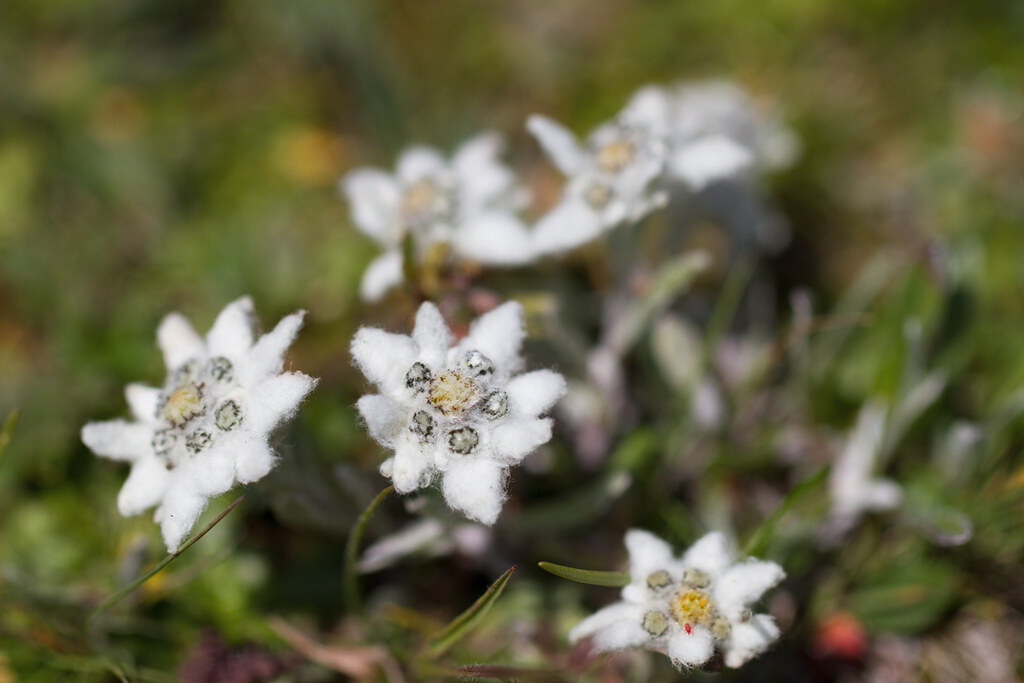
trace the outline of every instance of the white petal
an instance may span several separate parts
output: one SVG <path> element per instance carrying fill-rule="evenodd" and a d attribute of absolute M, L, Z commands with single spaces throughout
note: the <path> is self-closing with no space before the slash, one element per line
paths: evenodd
<path fill-rule="evenodd" d="M 141 422 L 148 422 L 155 419 L 161 390 L 138 383 L 133 383 L 126 386 L 125 396 L 134 417 Z"/>
<path fill-rule="evenodd" d="M 731 555 L 726 537 L 721 532 L 710 532 L 698 540 L 687 550 L 682 559 L 682 563 L 687 567 L 698 568 L 713 577 L 717 576 L 731 564 Z"/>
<path fill-rule="evenodd" d="M 406 426 L 408 422 L 407 413 L 400 405 L 391 399 L 378 394 L 364 395 L 357 402 L 357 409 L 365 421 L 370 435 L 383 446 L 390 447 L 396 438 Z"/>
<path fill-rule="evenodd" d="M 367 267 L 363 274 L 360 284 L 360 295 L 363 300 L 370 303 L 378 301 L 392 288 L 401 283 L 404 279 L 403 257 L 401 251 L 396 249 L 387 252 L 373 260 Z"/>
<path fill-rule="evenodd" d="M 459 147 L 453 155 L 451 164 L 460 182 L 460 199 L 471 207 L 481 207 L 501 198 L 502 194 L 509 192 L 514 183 L 514 175 L 498 160 L 503 144 L 501 136 L 493 132 L 485 132 L 472 138 Z"/>
<path fill-rule="evenodd" d="M 152 454 L 153 427 L 149 425 L 118 420 L 109 421 L 88 423 L 81 429 L 81 438 L 84 444 L 96 454 L 111 459 L 133 461 Z"/>
<path fill-rule="evenodd" d="M 247 484 L 260 480 L 270 472 L 276 463 L 276 457 L 273 450 L 267 443 L 252 438 L 235 459 L 235 473 L 238 483 Z"/>
<path fill-rule="evenodd" d="M 247 296 L 234 301 L 221 311 L 207 335 L 206 342 L 210 355 L 215 356 L 223 356 L 236 363 L 243 358 L 252 345 L 253 341 L 253 321 L 254 315 L 252 299 Z"/>
<path fill-rule="evenodd" d="M 863 504 L 865 509 L 878 511 L 892 509 L 898 506 L 903 498 L 903 488 L 891 480 L 884 479 L 874 479 L 864 487 Z"/>
<path fill-rule="evenodd" d="M 570 642 L 575 643 L 617 623 L 624 622 L 632 622 L 638 624 L 642 624 L 644 610 L 642 606 L 621 602 L 617 602 L 603 608 L 583 620 L 572 629 L 569 634 Z"/>
<path fill-rule="evenodd" d="M 781 567 L 773 562 L 757 560 L 750 560 L 734 565 L 725 570 L 714 582 L 712 589 L 715 602 L 724 613 L 732 618 L 737 618 L 745 607 L 758 599 L 765 591 L 779 583 L 786 576 Z"/>
<path fill-rule="evenodd" d="M 255 344 L 248 353 L 247 362 L 243 364 L 244 381 L 240 377 L 240 383 L 244 386 L 251 386 L 265 378 L 281 372 L 284 364 L 284 357 L 288 349 L 295 339 L 302 326 L 306 311 L 299 311 L 282 318 L 272 331 L 262 336 Z"/>
<path fill-rule="evenodd" d="M 355 362 L 364 375 L 385 394 L 405 387 L 405 377 L 417 354 L 416 345 L 409 336 L 389 333 L 377 328 L 363 327 L 358 330 L 351 344 L 351 353 Z"/>
<path fill-rule="evenodd" d="M 700 666 L 711 658 L 714 650 L 713 638 L 708 630 L 700 626 L 692 627 L 692 633 L 686 633 L 685 630 L 681 630 L 671 636 L 668 643 L 668 654 L 675 665 Z"/>
<path fill-rule="evenodd" d="M 513 301 L 509 301 L 476 319 L 471 325 L 468 335 L 459 344 L 457 355 L 473 350 L 477 350 L 492 361 L 497 368 L 514 369 L 520 364 L 519 352 L 525 333 L 523 322 L 523 310 L 520 303 Z"/>
<path fill-rule="evenodd" d="M 452 245 L 458 256 L 487 265 L 513 266 L 528 263 L 533 257 L 533 240 L 524 223 L 511 213 L 495 211 L 490 211 L 473 216 L 461 223 L 452 238 Z"/>
<path fill-rule="evenodd" d="M 157 457 L 144 457 L 135 462 L 117 497 L 117 506 L 120 513 L 124 516 L 134 515 L 158 504 L 162 499 L 166 491 L 170 476 L 164 464 Z"/>
<path fill-rule="evenodd" d="M 586 154 L 581 148 L 575 136 L 567 129 L 560 124 L 544 116 L 535 114 L 530 116 L 527 121 L 526 126 L 529 131 L 538 141 L 556 167 L 566 176 L 575 176 L 586 164 Z"/>
<path fill-rule="evenodd" d="M 427 445 L 421 444 L 414 435 L 403 435 L 396 440 L 391 477 L 396 491 L 403 494 L 413 491 L 429 483 L 429 466 L 431 460 Z"/>
<path fill-rule="evenodd" d="M 664 540 L 647 531 L 638 529 L 630 529 L 625 536 L 625 543 L 629 556 L 629 569 L 632 584 L 646 584 L 646 577 L 652 573 L 661 570 L 670 570 L 676 563 L 673 559 L 671 546 Z"/>
<path fill-rule="evenodd" d="M 225 435 L 221 434 L 213 446 L 204 451 L 193 460 L 179 465 L 176 471 L 175 487 L 182 487 L 184 479 L 188 481 L 188 487 L 205 497 L 212 497 L 223 493 L 231 489 L 235 481 L 236 459 L 244 454 L 238 451 L 237 444 L 225 439 Z"/>
<path fill-rule="evenodd" d="M 724 649 L 724 659 L 727 666 L 737 668 L 753 657 L 765 651 L 771 643 L 779 637 L 780 631 L 770 616 L 765 614 L 756 614 L 746 623 L 733 623 L 729 639 Z"/>
<path fill-rule="evenodd" d="M 171 313 L 164 317 L 157 330 L 157 336 L 158 344 L 163 353 L 166 368 L 170 371 L 176 369 L 189 360 L 206 354 L 206 347 L 204 342 L 185 317 L 178 313 Z"/>
<path fill-rule="evenodd" d="M 412 337 L 419 351 L 418 359 L 429 367 L 436 370 L 442 366 L 452 340 L 452 336 L 444 319 L 437 307 L 432 302 L 423 302 L 417 312 Z"/>
<path fill-rule="evenodd" d="M 394 457 L 390 457 L 383 461 L 379 467 L 379 471 L 385 478 L 391 479 L 393 474 Z"/>
<path fill-rule="evenodd" d="M 749 169 L 754 164 L 754 158 L 749 149 L 724 136 L 709 136 L 687 144 L 676 150 L 670 160 L 670 171 L 678 178 L 695 190 L 699 190 L 711 183 L 722 179 L 735 176 Z"/>
<path fill-rule="evenodd" d="M 471 457 L 452 462 L 443 477 L 443 494 L 449 506 L 464 513 L 467 517 L 487 525 L 492 525 L 499 515 L 505 498 L 505 468 L 491 460 L 478 457 Z"/>
<path fill-rule="evenodd" d="M 400 157 L 397 164 L 397 175 L 403 183 L 412 183 L 427 177 L 445 173 L 447 169 L 447 165 L 441 154 L 435 149 L 424 146 L 415 146 L 407 149 Z"/>
<path fill-rule="evenodd" d="M 396 182 L 392 176 L 378 169 L 360 168 L 350 172 L 341 180 L 341 187 L 349 201 L 353 221 L 358 229 L 384 246 L 391 247 L 396 245 L 401 236 L 398 218 L 400 195 Z"/>
<path fill-rule="evenodd" d="M 670 110 L 670 103 L 668 95 L 664 89 L 654 86 L 647 86 L 640 89 L 633 95 L 620 116 L 623 121 L 630 124 L 643 126 L 656 132 L 662 131 L 667 124 Z"/>
<path fill-rule="evenodd" d="M 538 416 L 549 410 L 566 392 L 566 383 L 564 377 L 558 373 L 550 370 L 537 370 L 514 377 L 507 385 L 507 390 L 509 395 L 510 405 L 515 414 L 525 416 Z"/>
<path fill-rule="evenodd" d="M 249 413 L 243 417 L 249 421 L 244 427 L 248 430 L 260 435 L 267 435 L 281 422 L 291 417 L 297 410 L 300 403 L 316 385 L 317 380 L 304 374 L 295 372 L 273 376 L 260 383 L 250 391 L 244 402 L 243 410 Z"/>
<path fill-rule="evenodd" d="M 535 224 L 533 231 L 533 247 L 536 255 L 555 254 L 577 248 L 592 241 L 601 235 L 604 230 L 604 223 L 600 215 L 582 200 L 576 197 L 569 196 L 554 207 Z"/>
<path fill-rule="evenodd" d="M 170 488 L 162 504 L 157 511 L 155 517 L 160 523 L 163 538 L 169 552 L 174 552 L 192 529 L 207 503 L 206 497 L 186 487 L 176 486 Z"/>
<path fill-rule="evenodd" d="M 552 433 L 552 421 L 549 417 L 540 419 L 510 419 L 492 429 L 490 437 L 490 447 L 498 459 L 507 464 L 515 464 L 534 451 L 540 446 L 550 440 Z"/>

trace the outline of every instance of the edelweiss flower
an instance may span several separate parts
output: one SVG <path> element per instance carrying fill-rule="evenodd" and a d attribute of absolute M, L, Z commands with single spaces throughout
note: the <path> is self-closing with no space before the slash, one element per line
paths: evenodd
<path fill-rule="evenodd" d="M 622 589 L 622 601 L 604 608 L 582 621 L 569 634 L 573 642 L 592 636 L 594 648 L 599 652 L 641 647 L 667 654 L 677 667 L 701 665 L 710 659 L 716 647 L 723 652 L 726 666 L 738 667 L 765 650 L 780 634 L 770 614 L 752 614 L 749 605 L 784 578 L 784 571 L 775 563 L 753 559 L 734 564 L 722 533 L 712 532 L 699 539 L 680 559 L 674 559 L 669 545 L 649 532 L 631 529 L 624 539 L 629 553 L 631 583 Z"/>
<path fill-rule="evenodd" d="M 157 505 L 155 516 L 169 552 L 176 549 L 206 506 L 207 500 L 232 488 L 235 483 L 249 483 L 264 477 L 274 465 L 274 454 L 268 443 L 269 434 L 279 422 L 293 414 L 317 381 L 301 373 L 282 373 L 283 356 L 302 326 L 303 312 L 284 317 L 273 331 L 254 341 L 252 300 L 246 296 L 230 304 L 220 313 L 204 341 L 181 314 L 166 315 L 156 333 L 169 373 L 162 389 L 133 383 L 126 388 L 126 397 L 135 419 L 89 423 L 82 428 L 81 440 L 98 455 L 132 463 L 131 471 L 117 498 L 118 510 L 127 517 Z"/>
<path fill-rule="evenodd" d="M 458 148 L 449 162 L 436 149 L 420 146 L 410 148 L 400 156 L 394 175 L 374 168 L 355 169 L 342 179 L 341 187 L 350 202 L 352 217 L 358 228 L 381 245 L 387 251 L 370 264 L 363 276 L 361 291 L 364 300 L 375 300 L 403 279 L 402 244 L 407 235 L 412 238 L 420 258 L 424 258 L 433 245 L 449 244 L 457 257 L 491 265 L 517 265 L 527 262 L 533 256 L 527 229 L 515 214 L 524 202 L 524 193 L 516 184 L 514 175 L 498 159 L 502 142 L 497 134 L 485 133 L 471 139 Z"/>
<path fill-rule="evenodd" d="M 507 470 L 551 438 L 551 419 L 539 417 L 564 394 L 565 381 L 557 372 L 541 370 L 515 375 L 521 364 L 519 349 L 524 335 L 521 305 L 511 301 L 478 318 L 472 325 L 468 335 L 456 345 L 437 307 L 427 302 L 419 308 L 412 336 L 392 334 L 373 328 L 360 328 L 351 345 L 352 356 L 366 377 L 382 392 L 361 397 L 357 405 L 373 438 L 395 453 L 381 465 L 381 474 L 392 479 L 396 490 L 403 494 L 430 485 L 436 474 L 441 477 L 443 495 L 450 506 L 485 524 L 494 524 L 504 501 Z"/>

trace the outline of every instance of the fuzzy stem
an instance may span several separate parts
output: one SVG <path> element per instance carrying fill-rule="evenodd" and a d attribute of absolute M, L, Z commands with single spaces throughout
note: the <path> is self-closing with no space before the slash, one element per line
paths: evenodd
<path fill-rule="evenodd" d="M 346 543 L 344 562 L 344 599 L 349 613 L 360 613 L 362 608 L 359 593 L 359 588 L 357 564 L 360 545 L 365 528 L 370 519 L 376 510 L 388 495 L 394 490 L 394 486 L 388 486 L 380 492 L 370 504 L 360 515 L 350 533 Z"/>

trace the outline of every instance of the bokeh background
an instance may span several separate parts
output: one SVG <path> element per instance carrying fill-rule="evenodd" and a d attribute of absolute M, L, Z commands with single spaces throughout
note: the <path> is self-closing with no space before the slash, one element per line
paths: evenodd
<path fill-rule="evenodd" d="M 353 330 L 371 321 L 399 327 L 412 309 L 364 306 L 357 298 L 357 281 L 376 248 L 352 228 L 336 183 L 345 170 L 367 164 L 390 167 L 398 151 L 414 141 L 450 148 L 481 129 L 506 133 L 510 159 L 541 199 L 555 197 L 559 182 L 522 126 L 529 113 L 543 112 L 583 133 L 615 113 L 640 85 L 715 77 L 731 78 L 774 105 L 800 137 L 802 153 L 794 167 L 767 180 L 766 189 L 793 232 L 788 247 L 765 258 L 775 306 L 783 312 L 794 288 L 809 287 L 826 310 L 879 254 L 893 255 L 906 269 L 879 304 L 877 334 L 868 333 L 824 401 L 825 418 L 848 424 L 859 390 L 890 385 L 904 359 L 884 341 L 912 310 L 961 331 L 955 366 L 962 379 L 946 402 L 950 413 L 980 420 L 1024 381 L 1024 4 L 1015 0 L 740 1 L 518 0 L 512 2 L 357 0 L 6 1 L 0 5 L 0 418 L 16 407 L 22 415 L 0 465 L 0 681 L 114 677 L 111 660 L 155 681 L 200 649 L 249 640 L 282 651 L 264 616 L 279 611 L 301 613 L 325 629 L 339 619 L 341 544 L 353 518 L 384 482 L 373 472 L 380 455 L 359 427 L 352 405 L 364 386 L 346 352 Z M 98 643 L 75 632 L 77 615 L 162 552 L 147 518 L 120 519 L 113 503 L 125 469 L 92 456 L 77 439 L 82 423 L 124 413 L 123 386 L 132 380 L 159 383 L 164 375 L 153 332 L 166 311 L 181 310 L 203 331 L 226 302 L 250 293 L 266 327 L 297 307 L 309 310 L 308 326 L 290 356 L 293 366 L 323 381 L 283 440 L 294 455 L 272 485 L 259 490 L 173 573 L 143 589 L 136 614 L 113 623 Z M 996 467 L 1002 485 L 986 493 L 992 509 L 972 510 L 979 538 L 995 533 L 958 560 L 956 605 L 978 597 L 990 623 L 1021 611 L 1021 529 L 1020 427 L 1009 421 Z M 420 604 L 456 611 L 473 599 L 489 578 L 475 568 L 440 561 L 421 567 Z M 523 613 L 548 613 L 561 594 L 522 591 L 509 600 Z M 823 680 L 857 675 L 857 668 L 822 664 L 813 674 Z M 609 567 L 622 559 L 621 545 L 611 545 L 604 556 Z M 549 480 L 534 486 L 553 495 L 562 485 Z M 380 584 L 409 579 L 398 569 Z M 620 509 L 616 529 L 631 522 Z"/>

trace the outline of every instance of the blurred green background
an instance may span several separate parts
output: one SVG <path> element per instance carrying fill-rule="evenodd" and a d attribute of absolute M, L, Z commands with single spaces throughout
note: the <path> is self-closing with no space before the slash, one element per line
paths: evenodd
<path fill-rule="evenodd" d="M 310 310 L 307 327 L 291 356 L 294 367 L 324 379 L 286 440 L 317 467 L 347 466 L 346 506 L 318 510 L 313 526 L 340 535 L 381 483 L 372 470 L 379 458 L 350 409 L 363 383 L 348 361 L 347 342 L 358 325 L 381 320 L 392 326 L 409 312 L 367 308 L 357 299 L 357 282 L 375 247 L 352 228 L 335 183 L 346 170 L 366 163 L 390 168 L 398 150 L 415 141 L 449 148 L 480 129 L 497 129 L 508 136 L 509 158 L 543 197 L 556 178 L 522 127 L 527 115 L 543 111 L 582 133 L 615 113 L 639 85 L 726 76 L 776 104 L 802 141 L 802 155 L 792 170 L 771 179 L 769 190 L 792 225 L 793 241 L 770 261 L 781 310 L 792 287 L 809 286 L 826 309 L 874 254 L 886 250 L 919 267 L 920 288 L 968 280 L 974 323 L 961 371 L 970 379 L 956 403 L 966 411 L 983 410 L 1024 383 L 1024 40 L 1024 4 L 1016 0 L 713 1 L 675 0 L 519 0 L 506 2 L 394 0 L 138 0 L 5 0 L 0 6 L 0 417 L 19 407 L 22 419 L 0 463 L 0 587 L 57 610 L 68 591 L 94 598 L 110 590 L 115 569 L 133 575 L 126 546 L 156 536 L 148 518 L 121 520 L 113 505 L 125 469 L 93 457 L 77 440 L 83 422 L 124 414 L 123 386 L 130 381 L 161 382 L 164 371 L 152 338 L 159 319 L 170 310 L 182 311 L 203 331 L 226 302 L 250 293 L 266 327 L 297 307 Z M 313 536 L 287 537 L 275 516 L 256 511 L 247 516 L 244 548 L 225 560 L 210 549 L 212 570 L 182 598 L 167 652 L 130 647 L 153 669 L 173 667 L 204 622 L 240 638 L 266 629 L 247 617 L 278 605 L 315 605 L 328 598 L 295 593 L 332 580 L 288 574 L 293 584 L 266 589 L 260 552 L 287 547 L 287 561 L 302 567 L 320 558 L 336 569 L 340 555 Z M 29 606 L 4 631 L 29 645 L 7 647 L 8 664 L 26 666 L 60 638 Z M 299 492 L 296 515 L 309 513 L 315 493 Z M 907 284 L 903 301 L 930 301 Z M 906 312 L 891 300 L 893 327 Z M 72 657 L 66 668 L 91 666 Z"/>

